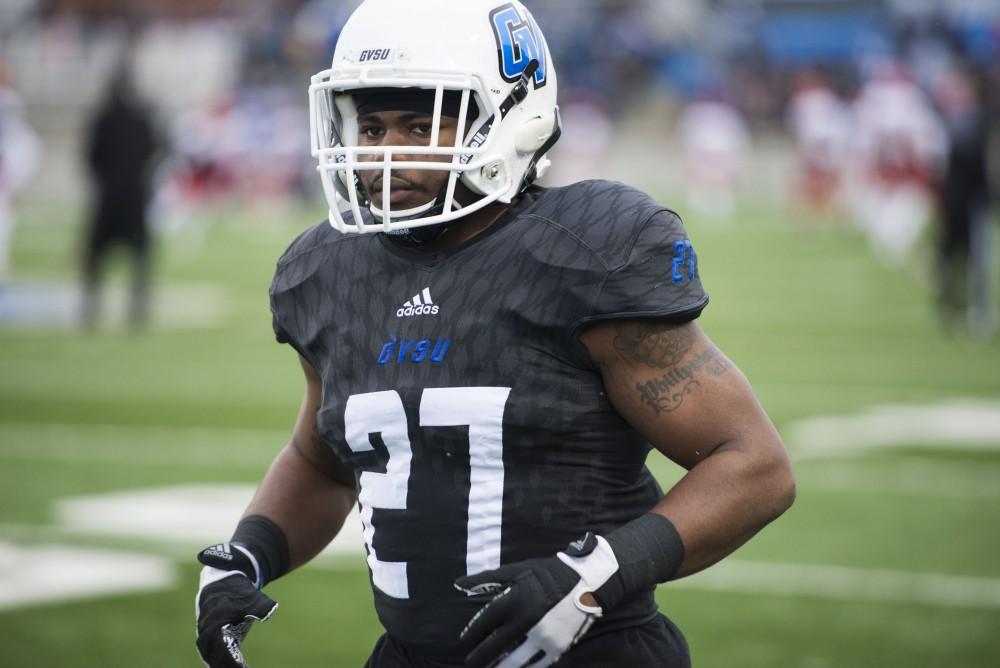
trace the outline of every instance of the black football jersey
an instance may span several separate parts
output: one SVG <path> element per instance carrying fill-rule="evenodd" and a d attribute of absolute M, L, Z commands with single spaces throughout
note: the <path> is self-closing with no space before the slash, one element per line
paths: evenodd
<path fill-rule="evenodd" d="M 322 439 L 358 477 L 360 510 L 377 613 L 386 629 L 401 641 L 442 659 L 458 655 L 458 634 L 481 604 L 455 589 L 455 578 L 523 559 L 552 555 L 589 529 L 603 534 L 647 512 L 663 494 L 643 463 L 651 446 L 609 405 L 598 369 L 577 336 L 588 323 L 615 318 L 668 317 L 681 321 L 698 317 L 708 300 L 700 281 L 695 253 L 678 216 L 641 192 L 616 183 L 592 180 L 561 188 L 530 188 L 500 221 L 452 252 L 429 253 L 399 244 L 386 235 L 343 235 L 324 222 L 304 232 L 280 258 L 270 295 L 277 340 L 291 344 L 321 375 L 324 391 L 317 424 Z M 651 590 L 607 614 L 590 632 L 644 622 L 656 611 Z"/>

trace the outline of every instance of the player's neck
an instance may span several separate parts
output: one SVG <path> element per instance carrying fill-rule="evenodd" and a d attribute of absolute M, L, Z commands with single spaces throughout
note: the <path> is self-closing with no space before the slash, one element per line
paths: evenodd
<path fill-rule="evenodd" d="M 509 209 L 511 205 L 495 202 L 480 210 L 463 217 L 450 224 L 446 230 L 438 237 L 423 244 L 418 247 L 421 252 L 434 253 L 451 251 L 487 230 L 500 220 Z"/>

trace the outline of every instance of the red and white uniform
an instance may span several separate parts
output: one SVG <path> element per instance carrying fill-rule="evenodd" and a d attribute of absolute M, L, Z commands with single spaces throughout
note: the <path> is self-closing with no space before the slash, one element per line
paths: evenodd
<path fill-rule="evenodd" d="M 895 263 L 903 261 L 930 220 L 934 209 L 935 185 L 947 147 L 947 137 L 941 122 L 921 89 L 897 69 L 888 69 L 866 84 L 854 106 L 855 130 L 855 216 L 868 235 L 874 249 L 882 258 Z"/>

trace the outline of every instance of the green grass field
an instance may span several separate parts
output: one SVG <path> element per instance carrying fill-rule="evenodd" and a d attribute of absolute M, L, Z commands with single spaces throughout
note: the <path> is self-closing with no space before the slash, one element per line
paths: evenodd
<path fill-rule="evenodd" d="M 721 565 L 691 579 L 660 587 L 660 606 L 686 631 L 696 667 L 979 667 L 1000 666 L 1000 435 L 964 443 L 919 425 L 947 400 L 988 400 L 985 413 L 1000 411 L 1000 347 L 941 335 L 930 301 L 933 272 L 928 262 L 893 270 L 874 263 L 862 239 L 847 226 L 795 224 L 776 208 L 758 207 L 727 227 L 690 226 L 712 303 L 702 319 L 706 331 L 746 373 L 785 436 L 803 433 L 800 420 L 821 416 L 857 416 L 883 405 L 915 405 L 913 424 L 898 418 L 902 438 L 843 429 L 844 453 L 822 454 L 789 437 L 799 483 L 798 502 L 787 514 Z M 167 557 L 176 580 L 165 589 L 0 608 L 4 667 L 200 666 L 194 651 L 193 600 L 198 569 L 192 558 L 198 543 L 78 534 L 57 521 L 58 499 L 160 486 L 257 482 L 290 427 L 301 395 L 301 376 L 293 351 L 273 343 L 266 293 L 276 257 L 313 215 L 295 212 L 276 224 L 254 219 L 224 219 L 200 236 L 186 230 L 164 240 L 158 251 L 158 289 L 173 294 L 170 318 L 199 310 L 198 295 L 214 294 L 211 317 L 186 326 L 166 322 L 141 336 L 113 326 L 88 335 L 64 328 L 0 328 L 0 543 L 24 549 L 51 544 L 117 549 Z M 347 558 L 309 567 L 268 587 L 282 607 L 272 620 L 256 629 L 245 646 L 252 666 L 360 666 L 379 632 L 363 561 Z M 15 242 L 15 272 L 20 280 L 74 281 L 74 216 L 37 207 L 26 213 Z M 0 550 L 0 599 L 32 566 Z M 653 470 L 667 483 L 679 476 L 677 468 L 657 460 Z M 879 437 L 891 447 L 855 447 Z"/>

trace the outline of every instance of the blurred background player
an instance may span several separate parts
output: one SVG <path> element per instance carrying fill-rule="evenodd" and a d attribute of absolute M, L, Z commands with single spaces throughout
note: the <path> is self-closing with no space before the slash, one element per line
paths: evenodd
<path fill-rule="evenodd" d="M 199 213 L 220 211 L 238 205 L 238 171 L 242 125 L 239 121 L 234 100 L 228 96 L 208 104 L 191 109 L 180 115 L 171 129 L 173 153 L 170 166 L 170 177 L 162 192 L 163 203 L 169 212 L 168 228 L 172 231 L 192 225 Z"/>
<path fill-rule="evenodd" d="M 567 91 L 559 108 L 564 124 L 564 132 L 558 147 L 554 149 L 553 165 L 546 178 L 553 183 L 567 183 L 600 176 L 605 168 L 608 155 L 615 139 L 615 128 L 613 120 L 603 106 L 600 98 L 583 90 Z"/>
<path fill-rule="evenodd" d="M 39 161 L 40 149 L 39 139 L 25 118 L 23 104 L 19 95 L 11 88 L 6 65 L 0 58 L 0 287 L 9 279 L 10 246 L 15 224 L 14 201 L 15 194 L 25 186 L 35 173 Z"/>
<path fill-rule="evenodd" d="M 733 215 L 744 156 L 749 146 L 748 130 L 741 114 L 718 89 L 700 95 L 685 107 L 678 122 L 678 130 L 684 157 L 685 188 L 688 208 L 693 214 L 710 222 L 726 221 Z"/>
<path fill-rule="evenodd" d="M 828 83 L 819 70 L 809 68 L 798 73 L 793 80 L 794 92 L 789 102 L 787 125 L 795 144 L 796 170 L 792 188 L 793 205 L 797 209 L 809 214 L 827 215 L 838 212 L 843 173 L 850 138 L 851 120 L 848 108 Z"/>
<path fill-rule="evenodd" d="M 976 338 L 988 340 L 996 330 L 997 316 L 992 282 L 991 259 L 994 241 L 989 220 L 990 206 L 990 177 L 988 171 L 989 134 L 985 107 L 979 81 L 964 67 L 958 65 L 942 73 L 933 91 L 948 135 L 948 150 L 942 179 L 940 228 L 936 236 L 939 287 L 938 300 L 940 316 L 946 328 L 967 330 Z"/>
<path fill-rule="evenodd" d="M 134 327 L 146 325 L 149 315 L 149 295 L 151 276 L 151 232 L 149 228 L 148 210 L 152 192 L 151 178 L 160 146 L 150 109 L 140 100 L 133 86 L 127 64 L 123 64 L 111 81 L 104 98 L 90 122 L 86 146 L 86 159 L 93 186 L 94 199 L 87 223 L 83 264 L 83 297 L 81 318 L 84 327 L 90 329 L 96 325 L 99 315 L 102 277 L 109 251 L 120 244 L 128 250 L 132 264 L 128 312 L 129 323 Z"/>
<path fill-rule="evenodd" d="M 854 158 L 852 202 L 856 220 L 868 237 L 871 248 L 878 258 L 892 266 L 902 265 L 909 257 L 922 232 L 926 229 L 936 212 L 937 186 L 947 149 L 947 135 L 926 94 L 912 79 L 903 65 L 896 62 L 884 62 L 875 67 L 873 75 L 862 87 L 853 109 L 855 120 L 853 154 Z"/>

